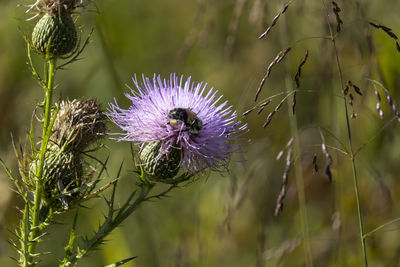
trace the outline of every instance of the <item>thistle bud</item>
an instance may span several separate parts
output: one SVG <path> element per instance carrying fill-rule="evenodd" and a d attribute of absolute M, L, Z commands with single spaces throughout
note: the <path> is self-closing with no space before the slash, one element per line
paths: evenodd
<path fill-rule="evenodd" d="M 64 191 L 67 192 L 78 188 L 88 181 L 84 176 L 81 155 L 74 151 L 62 151 L 60 147 L 54 144 L 52 144 L 46 152 L 42 176 L 44 188 L 44 200 L 46 208 L 50 207 L 54 210 L 63 210 L 69 208 L 69 204 L 74 200 L 80 199 L 82 194 L 78 191 L 73 194 L 68 194 L 68 196 L 64 196 Z M 28 176 L 29 180 L 24 182 L 31 191 L 33 191 L 36 184 L 35 183 L 34 179 L 38 162 L 37 160 L 31 162 Z"/>
<path fill-rule="evenodd" d="M 73 52 L 76 47 L 77 43 L 77 33 L 76 28 L 70 14 L 66 12 L 62 12 L 62 13 L 55 15 L 45 13 L 42 18 L 38 21 L 33 30 L 32 35 L 32 43 L 35 49 L 44 55 L 48 52 L 51 56 L 56 57 L 64 55 Z"/>
<path fill-rule="evenodd" d="M 62 101 L 59 105 L 59 110 L 53 126 L 53 134 L 51 138 L 52 141 L 60 146 L 66 145 L 67 149 L 65 150 L 83 151 L 90 145 L 105 136 L 106 128 L 106 117 L 102 111 L 100 106 L 95 99 L 82 100 L 78 100 L 68 101 Z"/>
<path fill-rule="evenodd" d="M 162 142 L 151 142 L 146 145 L 141 151 L 139 155 L 140 161 L 142 162 L 145 173 L 151 175 L 156 180 L 161 181 L 165 179 L 170 179 L 174 178 L 177 174 L 180 168 L 179 164 L 181 157 L 181 150 L 176 148 L 172 147 L 166 153 L 160 154 Z"/>
<path fill-rule="evenodd" d="M 104 136 L 106 129 L 105 123 L 106 117 L 101 110 L 100 106 L 94 98 L 87 100 L 62 101 L 59 105 L 59 109 L 52 128 L 53 132 L 50 138 L 49 144 L 44 159 L 43 172 L 41 177 L 37 177 L 37 170 L 40 160 L 36 157 L 27 164 L 28 169 L 25 173 L 24 178 L 24 183 L 30 191 L 35 191 L 37 184 L 37 178 L 42 182 L 44 192 L 40 218 L 45 219 L 50 208 L 54 211 L 62 211 L 70 208 L 75 203 L 80 202 L 91 190 L 89 185 L 93 172 L 89 172 L 85 166 L 85 161 L 82 152 L 91 144 Z"/>

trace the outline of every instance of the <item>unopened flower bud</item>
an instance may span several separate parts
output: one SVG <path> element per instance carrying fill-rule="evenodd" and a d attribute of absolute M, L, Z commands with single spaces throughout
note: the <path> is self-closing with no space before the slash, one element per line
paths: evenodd
<path fill-rule="evenodd" d="M 43 174 L 42 176 L 44 188 L 44 202 L 46 202 L 46 206 L 51 207 L 55 210 L 61 210 L 70 208 L 68 204 L 80 196 L 79 192 L 77 193 L 66 196 L 61 196 L 65 191 L 69 191 L 78 188 L 87 182 L 83 172 L 82 160 L 80 154 L 74 151 L 62 151 L 60 147 L 52 143 L 49 147 L 46 153 L 43 169 Z M 36 174 L 36 169 L 39 162 L 36 160 L 31 162 L 29 177 L 30 181 L 25 181 L 25 183 L 32 192 L 35 188 L 35 181 L 33 180 Z"/>
<path fill-rule="evenodd" d="M 52 57 L 57 57 L 73 52 L 76 47 L 77 43 L 77 31 L 73 20 L 68 12 L 64 12 L 54 15 L 45 13 L 42 18 L 38 21 L 33 30 L 32 35 L 32 43 L 35 49 L 44 55 L 47 55 L 47 51 Z"/>
<path fill-rule="evenodd" d="M 151 175 L 154 180 L 172 179 L 176 176 L 180 168 L 179 164 L 181 157 L 181 150 L 176 148 L 172 147 L 166 153 L 162 154 L 160 153 L 161 149 L 161 142 L 151 142 L 146 145 L 142 150 L 139 155 L 145 173 Z"/>
<path fill-rule="evenodd" d="M 100 138 L 104 137 L 106 129 L 105 123 L 106 117 L 101 110 L 100 106 L 95 99 L 84 100 L 62 101 L 59 105 L 59 109 L 52 128 L 53 132 L 50 138 L 49 144 L 44 159 L 43 171 L 42 176 L 38 177 L 39 158 L 34 158 L 28 165 L 28 170 L 24 178 L 24 183 L 30 191 L 35 191 L 37 184 L 36 179 L 39 179 L 43 186 L 44 195 L 43 198 L 43 208 L 41 212 L 41 219 L 46 217 L 50 208 L 54 211 L 60 211 L 68 209 L 75 203 L 80 201 L 87 195 L 88 185 L 92 174 L 86 171 L 84 158 L 82 152 L 91 144 Z"/>

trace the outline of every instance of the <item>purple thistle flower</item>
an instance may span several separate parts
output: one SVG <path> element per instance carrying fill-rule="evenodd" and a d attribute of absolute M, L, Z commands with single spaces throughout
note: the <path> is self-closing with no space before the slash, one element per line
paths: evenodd
<path fill-rule="evenodd" d="M 200 83 L 196 84 L 192 83 L 190 76 L 185 82 L 182 75 L 179 79 L 175 74 L 171 74 L 169 80 L 154 75 L 152 80 L 143 76 L 143 82 L 140 86 L 135 76 L 133 81 L 138 91 L 131 89 L 131 94 L 124 95 L 132 101 L 132 106 L 125 110 L 118 106 L 117 102 L 109 104 L 108 117 L 125 132 L 116 140 L 123 141 L 132 141 L 142 148 L 152 142 L 161 142 L 158 159 L 173 149 L 179 149 L 181 154 L 179 166 L 184 168 L 187 173 L 195 174 L 209 168 L 216 170 L 227 166 L 230 160 L 230 153 L 239 152 L 241 143 L 236 141 L 240 140 L 240 136 L 247 131 L 247 125 L 241 125 L 240 121 L 236 122 L 237 116 L 236 112 L 232 110 L 232 106 L 227 106 L 227 101 L 220 103 L 222 96 L 217 96 L 217 91 L 212 89 L 206 90 L 207 84 Z M 187 111 L 184 118 L 173 116 L 172 112 L 177 111 Z"/>

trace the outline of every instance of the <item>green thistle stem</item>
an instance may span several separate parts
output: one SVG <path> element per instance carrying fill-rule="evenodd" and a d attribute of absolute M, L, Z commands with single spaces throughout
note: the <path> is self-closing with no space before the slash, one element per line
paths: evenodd
<path fill-rule="evenodd" d="M 29 248 L 29 239 L 28 241 L 30 229 L 29 220 L 29 208 L 28 204 L 26 204 L 24 209 L 23 218 L 21 222 L 21 250 L 23 253 L 21 254 L 19 264 L 20 262 L 22 266 L 27 266 L 27 260 L 29 257 L 28 246 Z"/>
<path fill-rule="evenodd" d="M 30 233 L 29 239 L 31 242 L 28 249 L 30 257 L 25 263 L 25 266 L 32 266 L 32 256 L 35 252 L 37 242 L 33 242 L 38 236 L 40 232 L 39 225 L 39 214 L 43 192 L 43 172 L 44 166 L 45 156 L 47 149 L 48 143 L 51 133 L 51 118 L 52 96 L 53 91 L 55 74 L 56 70 L 56 58 L 52 58 L 48 60 L 48 69 L 46 65 L 45 71 L 47 69 L 46 76 L 46 87 L 44 87 L 45 92 L 44 105 L 44 112 L 43 125 L 42 138 L 41 145 L 39 153 L 39 164 L 37 168 L 36 179 L 36 189 L 34 195 L 34 199 L 33 214 L 31 226 L 32 231 Z"/>
<path fill-rule="evenodd" d="M 142 173 L 141 178 L 143 182 L 140 187 L 140 194 L 132 204 L 129 203 L 134 195 L 134 192 L 128 199 L 116 215 L 117 216 L 113 217 L 116 210 L 113 207 L 113 199 L 109 202 L 110 208 L 109 213 L 105 221 L 99 228 L 95 235 L 88 241 L 87 239 L 82 248 L 79 248 L 77 253 L 72 255 L 67 253 L 64 258 L 60 265 L 61 267 L 74 266 L 75 263 L 82 258 L 89 252 L 101 245 L 105 238 L 118 226 L 128 217 L 136 210 L 139 205 L 149 199 L 147 197 L 154 185 L 150 183 L 144 178 Z"/>

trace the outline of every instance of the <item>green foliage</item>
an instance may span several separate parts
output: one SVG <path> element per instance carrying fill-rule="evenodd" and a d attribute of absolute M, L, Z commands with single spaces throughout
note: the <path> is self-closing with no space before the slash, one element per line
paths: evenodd
<path fill-rule="evenodd" d="M 206 80 L 228 99 L 241 113 L 253 107 L 253 111 L 241 119 L 249 123 L 251 143 L 244 154 L 232 163 L 229 175 L 210 174 L 207 179 L 180 190 L 167 191 L 177 186 L 160 185 L 141 207 L 121 225 L 120 234 L 111 235 L 94 255 L 81 260 L 81 266 L 102 266 L 133 255 L 139 257 L 124 266 L 289 266 L 305 264 L 298 194 L 297 177 L 303 176 L 310 244 L 314 266 L 362 266 L 357 213 L 343 104 L 342 89 L 331 38 L 335 37 L 344 85 L 350 80 L 360 88 L 362 96 L 352 92 L 354 99 L 348 113 L 358 115 L 349 120 L 358 173 L 360 201 L 364 218 L 367 255 L 371 266 L 398 266 L 398 227 L 400 192 L 398 157 L 400 141 L 396 114 L 386 100 L 388 91 L 395 103 L 400 101 L 398 94 L 400 83 L 400 57 L 393 39 L 383 31 L 370 25 L 370 21 L 390 28 L 399 36 L 399 1 L 335 1 L 342 11 L 334 12 L 329 1 L 326 10 L 320 1 L 292 1 L 265 38 L 257 40 L 283 8 L 282 1 L 176 1 L 96 1 L 98 12 L 87 12 L 77 20 L 77 25 L 85 25 L 81 30 L 84 37 L 94 25 L 92 41 L 75 59 L 84 58 L 57 74 L 55 98 L 97 97 L 101 103 L 111 102 L 116 97 L 119 103 L 129 105 L 120 92 L 127 92 L 121 84 L 132 85 L 129 78 L 133 75 L 176 72 L 191 75 L 194 81 Z M 24 52 L 24 43 L 17 26 L 26 23 L 22 8 L 16 9 L 14 1 L 2 1 L 0 5 L 0 31 L 5 38 L 0 38 L 0 155 L 8 167 L 1 177 L 5 184 L 7 172 L 18 183 L 15 159 L 10 142 L 10 130 L 22 145 L 27 132 L 31 130 L 31 142 L 37 150 L 40 133 L 31 127 L 33 103 L 42 98 L 43 91 L 32 82 L 25 62 L 41 66 L 42 58 L 33 53 L 29 60 Z M 99 151 L 95 155 L 100 158 L 110 157 L 106 173 L 118 173 L 122 159 L 127 161 L 118 181 L 118 194 L 104 191 L 107 202 L 96 200 L 86 202 L 76 218 L 74 211 L 56 218 L 63 223 L 47 229 L 47 221 L 39 226 L 50 235 L 38 247 L 38 252 L 53 251 L 57 253 L 42 256 L 41 266 L 52 266 L 60 256 L 83 258 L 94 236 L 89 234 L 85 243 L 78 237 L 114 224 L 103 220 L 102 213 L 108 214 L 112 210 L 114 220 L 126 212 L 141 195 L 143 185 L 132 172 L 134 163 L 125 144 L 108 141 L 109 152 Z M 276 162 L 276 156 L 293 136 L 292 126 L 293 90 L 297 90 L 295 112 L 298 134 L 291 158 L 283 209 L 277 219 L 273 216 L 286 166 L 286 156 Z M 16 196 L 6 198 L 9 186 L 1 185 L 0 218 L 5 228 L 13 229 L 16 224 L 15 205 L 27 209 Z M 16 239 L 15 247 L 30 247 L 26 231 L 30 231 L 29 215 L 25 210 L 17 235 L 2 233 L 3 240 Z M 253 102 L 255 93 L 271 62 L 286 46 L 292 49 L 279 64 L 274 65 L 257 102 Z M 10 256 L 19 258 L 11 248 L 1 250 L 0 265 L 11 266 Z M 45 87 L 49 75 L 32 69 L 41 87 Z M 301 71 L 297 89 L 295 77 L 306 50 L 309 56 Z M 379 119 L 375 89 L 380 93 L 384 120 Z M 329 159 L 324 152 L 331 156 L 331 184 L 325 172 Z M 266 129 L 262 125 L 285 97 Z M 12 187 L 28 202 L 23 186 Z M 333 37 L 328 31 L 327 20 L 333 23 Z M 97 183 L 105 186 L 116 177 Z M 337 32 L 337 14 L 340 19 L 340 33 Z M 34 257 L 25 250 L 24 258 Z M 370 80 L 381 82 L 383 88 Z M 18 153 L 26 148 L 17 146 Z M 37 20 L 25 32 L 30 32 Z M 72 220 L 76 228 L 70 230 Z M 301 165 L 301 174 L 295 167 Z"/>

